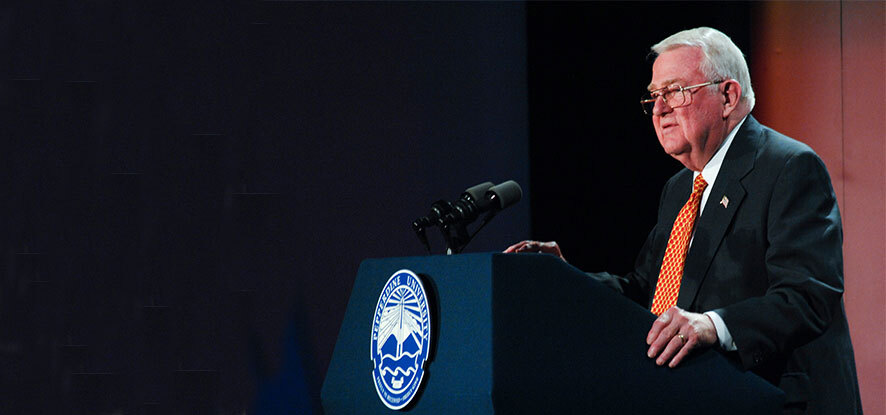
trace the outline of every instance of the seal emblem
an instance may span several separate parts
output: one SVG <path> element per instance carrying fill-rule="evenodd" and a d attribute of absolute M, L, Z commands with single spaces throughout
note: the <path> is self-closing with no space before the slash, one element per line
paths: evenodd
<path fill-rule="evenodd" d="M 373 362 L 373 377 L 376 390 L 381 400 L 388 408 L 396 410 L 405 407 L 413 399 L 421 384 L 428 355 L 431 336 L 429 311 L 425 289 L 420 279 L 411 271 L 404 269 L 396 272 L 390 277 L 380 294 L 373 319 L 371 341 L 371 358 Z"/>

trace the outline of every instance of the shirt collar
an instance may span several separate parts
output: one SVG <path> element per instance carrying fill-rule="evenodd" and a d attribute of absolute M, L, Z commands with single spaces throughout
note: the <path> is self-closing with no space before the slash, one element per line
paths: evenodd
<path fill-rule="evenodd" d="M 708 184 L 708 188 L 712 188 L 729 148 L 737 132 L 746 120 L 747 118 L 747 114 L 729 133 L 726 138 L 712 157 L 704 167 L 701 173 Z M 694 172 L 693 179 L 699 175 L 699 172 Z"/>

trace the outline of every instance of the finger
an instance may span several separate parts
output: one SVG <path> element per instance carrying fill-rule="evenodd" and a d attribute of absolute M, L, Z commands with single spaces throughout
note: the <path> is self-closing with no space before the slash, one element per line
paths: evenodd
<path fill-rule="evenodd" d="M 543 242 L 539 243 L 539 248 L 543 251 L 550 253 L 554 252 L 559 251 L 558 247 L 556 243 L 557 242 L 550 241 L 548 242 Z"/>
<path fill-rule="evenodd" d="M 684 325 L 685 321 L 681 314 L 681 309 L 674 306 L 665 311 L 655 322 L 651 331 L 652 336 L 648 335 L 647 343 L 651 345 L 647 353 L 650 358 L 658 356 L 666 347 L 674 336 L 681 331 L 681 327 Z"/>
<path fill-rule="evenodd" d="M 519 242 L 517 243 L 512 245 L 503 251 L 505 253 L 512 253 L 516 251 L 524 242 Z"/>
<path fill-rule="evenodd" d="M 681 350 L 684 346 L 683 340 L 675 334 L 667 341 L 666 346 L 656 360 L 656 364 L 660 366 L 668 362 L 677 352 Z"/>
<path fill-rule="evenodd" d="M 540 243 L 535 241 L 526 241 L 526 243 L 519 248 L 518 247 L 517 252 L 539 252 L 540 250 Z"/>
<path fill-rule="evenodd" d="M 563 261 L 567 261 L 562 252 L 558 244 L 554 241 L 550 241 L 543 244 L 544 246 L 548 247 L 550 253 L 558 257 Z"/>
<path fill-rule="evenodd" d="M 551 241 L 552 242 L 547 242 L 539 243 L 538 246 L 539 251 L 557 256 L 561 256 L 559 248 L 555 242 Z"/>
<path fill-rule="evenodd" d="M 647 354 L 650 358 L 654 358 L 660 354 L 670 343 L 676 334 L 678 327 L 674 327 L 672 324 L 662 329 L 657 337 L 655 338 L 650 346 Z"/>
<path fill-rule="evenodd" d="M 669 367 L 673 368 L 680 364 L 680 363 L 695 347 L 697 343 L 697 337 L 688 337 L 686 343 L 679 351 L 669 363 Z"/>
<path fill-rule="evenodd" d="M 665 312 L 658 317 L 654 322 L 647 336 L 646 341 L 648 345 L 651 345 L 653 341 L 657 338 L 661 330 L 665 328 L 671 319 L 669 313 Z"/>
<path fill-rule="evenodd" d="M 517 252 L 523 247 L 532 242 L 528 240 L 524 240 L 512 245 L 505 250 L 504 253 L 512 253 Z"/>

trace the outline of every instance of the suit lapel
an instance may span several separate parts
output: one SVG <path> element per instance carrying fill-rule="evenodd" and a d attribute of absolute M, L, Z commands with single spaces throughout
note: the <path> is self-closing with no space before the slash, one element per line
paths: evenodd
<path fill-rule="evenodd" d="M 711 192 L 706 202 L 704 211 L 697 221 L 694 238 L 686 259 L 683 276 L 678 297 L 677 306 L 684 309 L 691 309 L 709 267 L 724 237 L 727 230 L 746 195 L 746 191 L 740 181 L 753 168 L 761 126 L 750 114 L 733 140 Z"/>

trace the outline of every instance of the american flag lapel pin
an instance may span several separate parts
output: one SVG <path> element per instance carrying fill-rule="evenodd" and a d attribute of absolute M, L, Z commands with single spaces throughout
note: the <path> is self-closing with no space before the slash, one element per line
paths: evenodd
<path fill-rule="evenodd" d="M 720 202 L 720 203 L 724 208 L 728 208 L 729 199 L 724 195 Z"/>

